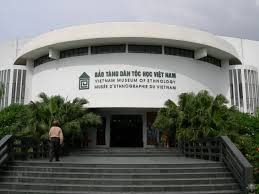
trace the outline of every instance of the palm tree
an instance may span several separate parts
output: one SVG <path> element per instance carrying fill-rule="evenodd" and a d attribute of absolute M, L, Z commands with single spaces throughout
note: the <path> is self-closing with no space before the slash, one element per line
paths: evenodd
<path fill-rule="evenodd" d="M 101 123 L 101 118 L 97 115 L 89 111 L 86 106 L 88 102 L 86 99 L 80 98 L 75 98 L 72 102 L 66 100 L 62 97 L 58 95 L 49 97 L 44 92 L 39 94 L 40 101 L 30 103 L 30 107 L 32 116 L 31 117 L 30 126 L 40 138 L 48 138 L 48 131 L 52 124 L 53 120 L 58 120 L 63 131 L 65 137 L 65 141 L 73 146 L 78 143 L 78 146 L 84 138 L 83 135 L 89 127 L 97 125 Z"/>
<path fill-rule="evenodd" d="M 178 106 L 173 102 L 174 101 L 169 100 L 165 102 L 165 107 L 160 109 L 158 114 L 153 125 L 156 129 L 160 129 L 160 131 L 162 134 L 162 138 L 164 142 L 162 143 L 167 144 L 168 144 L 168 138 L 175 139 L 175 136 L 176 132 L 179 128 L 182 122 L 182 116 Z"/>
<path fill-rule="evenodd" d="M 176 130 L 176 135 L 178 139 L 196 140 L 200 138 L 211 136 L 215 136 L 223 133 L 223 131 L 229 131 L 230 126 L 233 124 L 229 120 L 230 111 L 226 105 L 227 101 L 223 95 L 218 95 L 214 98 L 206 91 L 201 91 L 196 95 L 193 93 L 182 93 L 179 97 L 178 106 L 171 101 L 167 101 L 164 108 L 161 108 L 157 116 L 155 124 L 159 129 L 167 128 L 167 129 L 171 128 Z"/>

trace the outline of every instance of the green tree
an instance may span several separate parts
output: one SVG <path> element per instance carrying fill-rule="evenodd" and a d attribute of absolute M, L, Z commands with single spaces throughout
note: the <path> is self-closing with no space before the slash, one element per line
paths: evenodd
<path fill-rule="evenodd" d="M 154 125 L 155 128 L 160 129 L 160 132 L 164 133 L 169 135 L 169 138 L 173 138 L 175 139 L 176 132 L 179 128 L 182 122 L 182 120 L 181 122 L 182 116 L 178 106 L 173 102 L 174 101 L 169 100 L 165 102 L 165 107 L 160 109 L 158 114 L 153 125 Z"/>
<path fill-rule="evenodd" d="M 177 137 L 191 140 L 195 140 L 201 138 L 209 136 L 214 136 L 219 133 L 220 129 L 225 125 L 224 119 L 227 120 L 227 115 L 225 115 L 225 111 L 228 109 L 226 105 L 227 101 L 225 97 L 221 95 L 217 95 L 214 99 L 207 91 L 201 91 L 196 95 L 193 93 L 184 93 L 179 96 L 179 100 L 178 104 L 183 116 L 181 126 L 177 132 Z"/>
<path fill-rule="evenodd" d="M 234 123 L 235 118 L 229 119 L 231 114 L 231 113 L 226 105 L 228 102 L 223 95 L 217 95 L 215 98 L 208 93 L 208 91 L 201 91 L 196 95 L 193 93 L 182 93 L 179 97 L 178 106 L 171 101 L 167 101 L 164 108 L 161 108 L 158 114 L 156 119 L 155 126 L 160 129 L 169 128 L 167 125 L 170 125 L 172 129 L 176 130 L 176 134 L 177 138 L 180 138 L 192 140 L 196 140 L 200 138 L 211 136 L 216 136 L 220 134 L 236 134 L 236 132 L 232 126 Z"/>
<path fill-rule="evenodd" d="M 41 138 L 46 139 L 48 136 L 48 131 L 51 125 L 54 120 L 58 120 L 60 124 L 64 134 L 65 138 L 65 142 L 74 146 L 81 143 L 84 139 L 84 135 L 89 128 L 97 125 L 101 123 L 101 118 L 97 115 L 89 111 L 86 106 L 88 102 L 86 99 L 80 98 L 76 98 L 71 102 L 66 100 L 62 97 L 58 95 L 49 97 L 44 93 L 39 94 L 40 101 L 31 102 L 29 106 L 32 114 L 31 118 L 29 122 L 30 129 L 36 133 Z"/>
<path fill-rule="evenodd" d="M 16 104 L 12 104 L 1 111 L 0 112 L 0 137 L 1 139 L 4 135 L 11 134 L 21 135 L 27 128 L 27 121 L 28 121 L 30 116 L 30 112 L 28 108 L 28 106 Z"/>

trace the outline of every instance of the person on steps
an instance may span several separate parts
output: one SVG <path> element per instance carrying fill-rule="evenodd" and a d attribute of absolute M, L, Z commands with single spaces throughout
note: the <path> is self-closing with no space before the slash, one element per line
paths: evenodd
<path fill-rule="evenodd" d="M 59 161 L 59 158 L 60 146 L 63 142 L 63 134 L 62 130 L 59 126 L 59 122 L 55 120 L 55 122 L 54 120 L 51 129 L 50 127 L 49 133 L 50 147 L 49 160 L 51 163 L 55 155 L 56 162 L 57 161 Z"/>

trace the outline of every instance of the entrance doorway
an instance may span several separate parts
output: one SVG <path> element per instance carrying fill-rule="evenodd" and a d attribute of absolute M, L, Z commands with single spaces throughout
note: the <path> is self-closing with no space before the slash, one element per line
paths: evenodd
<path fill-rule="evenodd" d="M 143 147 L 143 125 L 142 116 L 140 115 L 112 115 L 110 125 L 111 132 L 110 133 L 110 146 L 113 147 Z"/>

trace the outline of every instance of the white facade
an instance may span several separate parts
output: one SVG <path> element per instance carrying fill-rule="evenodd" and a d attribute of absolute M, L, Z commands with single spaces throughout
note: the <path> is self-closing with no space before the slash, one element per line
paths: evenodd
<path fill-rule="evenodd" d="M 258 75 L 259 59 L 259 42 L 235 38 L 217 36 L 206 32 L 174 26 L 152 23 L 136 23 L 127 22 L 123 23 L 105 23 L 71 27 L 52 31 L 34 38 L 0 42 L 0 78 L 5 86 L 5 94 L 0 103 L 1 109 L 12 103 L 28 103 L 32 100 L 37 100 L 37 96 L 41 91 L 49 95 L 60 95 L 69 99 L 77 97 L 85 97 L 89 102 L 89 107 L 100 110 L 110 119 L 111 112 L 118 114 L 129 111 L 129 113 L 139 112 L 146 117 L 144 112 L 158 110 L 167 99 L 178 100 L 178 95 L 184 92 L 197 92 L 201 90 L 207 90 L 213 95 L 222 94 L 229 99 L 229 105 L 236 105 L 242 112 L 254 113 L 259 105 Z M 143 139 L 146 138 L 147 123 L 143 121 Z M 148 141 L 144 140 L 142 144 L 146 145 Z M 109 138 L 105 143 L 109 145 Z"/>

